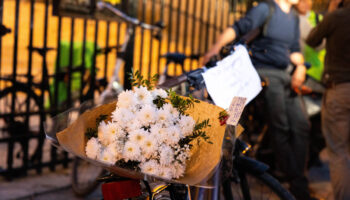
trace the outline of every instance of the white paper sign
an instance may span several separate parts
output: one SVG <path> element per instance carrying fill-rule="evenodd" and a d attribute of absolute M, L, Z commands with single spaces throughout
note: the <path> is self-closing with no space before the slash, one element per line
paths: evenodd
<path fill-rule="evenodd" d="M 258 95 L 262 88 L 261 85 L 261 81 L 254 67 L 251 62 L 247 49 L 243 45 L 239 45 L 235 47 L 235 52 L 217 63 L 217 66 L 207 70 L 207 71 L 202 74 L 208 91 L 215 104 L 225 109 L 229 108 L 231 101 L 235 96 L 243 97 L 247 98 L 246 104 L 247 104 Z"/>
<path fill-rule="evenodd" d="M 245 106 L 245 105 L 247 98 L 243 97 L 234 97 L 232 100 L 232 101 L 228 110 L 229 118 L 228 118 L 226 123 L 235 126 L 237 126 L 239 120 Z"/>

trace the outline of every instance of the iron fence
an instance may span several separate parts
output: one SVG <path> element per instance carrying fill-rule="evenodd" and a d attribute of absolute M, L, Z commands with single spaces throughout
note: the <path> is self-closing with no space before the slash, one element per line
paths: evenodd
<path fill-rule="evenodd" d="M 26 175 L 29 170 L 35 170 L 40 174 L 45 166 L 54 171 L 57 165 L 68 166 L 71 156 L 66 153 L 56 149 L 45 141 L 44 123 L 48 116 L 55 115 L 86 100 L 95 98 L 105 86 L 113 72 L 115 61 L 124 53 L 118 50 L 127 34 L 126 24 L 121 22 L 72 17 L 52 16 L 52 2 L 48 0 L 2 0 L 0 4 L 0 22 L 2 26 L 0 42 L 0 174 L 10 179 L 18 175 Z M 202 54 L 207 51 L 223 29 L 231 24 L 244 13 L 251 2 L 246 0 L 138 0 L 137 18 L 152 24 L 158 21 L 163 21 L 167 27 L 162 31 L 162 37 L 157 39 L 153 37 L 151 31 L 140 28 L 135 28 L 133 55 L 129 60 L 133 63 L 132 67 L 148 77 L 156 73 L 160 73 L 165 65 L 166 60 L 160 56 L 169 52 L 178 52 L 188 54 Z M 184 69 L 189 70 L 198 67 L 198 60 L 185 60 Z M 175 74 L 183 73 L 175 64 L 171 72 Z M 120 77 L 125 86 L 129 83 L 121 70 Z"/>

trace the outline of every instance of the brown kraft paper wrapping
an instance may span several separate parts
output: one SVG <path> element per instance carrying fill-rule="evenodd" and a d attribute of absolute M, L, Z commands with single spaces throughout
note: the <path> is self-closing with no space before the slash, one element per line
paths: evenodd
<path fill-rule="evenodd" d="M 190 159 L 187 163 L 186 171 L 183 177 L 175 181 L 185 184 L 192 185 L 202 184 L 201 182 L 205 180 L 219 162 L 221 158 L 221 151 L 224 134 L 226 126 L 220 126 L 219 119 L 218 121 L 219 114 L 223 109 L 211 104 L 201 101 L 200 103 L 196 103 L 186 112 L 197 121 L 202 121 L 208 119 L 211 126 L 205 129 L 206 133 L 210 138 L 209 140 L 214 144 L 209 144 L 201 139 L 199 147 L 196 140 L 193 141 L 193 147 L 191 151 L 192 154 Z M 88 160 L 105 168 L 121 176 L 132 178 L 141 178 L 144 176 L 140 173 L 135 171 L 130 174 L 130 170 L 123 169 L 119 167 L 107 165 L 87 158 L 85 154 L 85 146 L 87 141 L 85 134 L 86 129 L 90 127 L 93 128 L 96 126 L 96 118 L 103 114 L 106 114 L 110 116 L 116 107 L 116 102 L 106 104 L 85 112 L 74 122 L 67 128 L 56 135 L 61 146 L 66 150 L 75 155 Z"/>

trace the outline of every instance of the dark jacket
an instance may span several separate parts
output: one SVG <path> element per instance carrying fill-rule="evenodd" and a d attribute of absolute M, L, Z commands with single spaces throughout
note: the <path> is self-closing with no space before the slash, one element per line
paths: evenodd
<path fill-rule="evenodd" d="M 290 53 L 300 51 L 299 40 L 300 35 L 299 30 L 299 20 L 297 15 L 292 8 L 289 13 L 284 13 L 277 4 L 273 1 L 271 6 L 274 6 L 273 13 L 268 21 L 267 26 L 266 33 L 255 39 L 250 46 L 253 53 L 252 57 L 252 61 L 255 67 L 259 68 L 262 67 L 267 67 L 281 69 L 285 69 L 290 62 Z M 233 26 L 237 36 L 238 37 L 242 36 L 255 28 L 262 27 L 269 17 L 269 4 L 263 2 L 250 10 L 245 17 L 236 22 Z"/>
<path fill-rule="evenodd" d="M 310 33 L 306 41 L 309 46 L 316 47 L 321 43 L 323 38 L 326 38 L 326 47 L 325 66 L 323 76 L 323 81 L 327 84 L 331 83 L 335 83 L 350 82 L 350 5 L 345 8 L 342 8 L 328 14 L 324 17 L 323 21 L 318 24 Z"/>

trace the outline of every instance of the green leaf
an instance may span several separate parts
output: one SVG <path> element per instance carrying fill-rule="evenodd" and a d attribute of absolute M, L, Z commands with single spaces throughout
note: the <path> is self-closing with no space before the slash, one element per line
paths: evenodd
<path fill-rule="evenodd" d="M 97 118 L 96 119 L 96 127 L 98 127 L 100 123 L 108 118 L 108 115 L 101 115 Z"/>
<path fill-rule="evenodd" d="M 97 132 L 96 128 L 87 128 L 86 133 L 85 131 L 85 136 L 86 136 L 88 140 L 92 138 L 93 137 L 97 137 Z"/>

